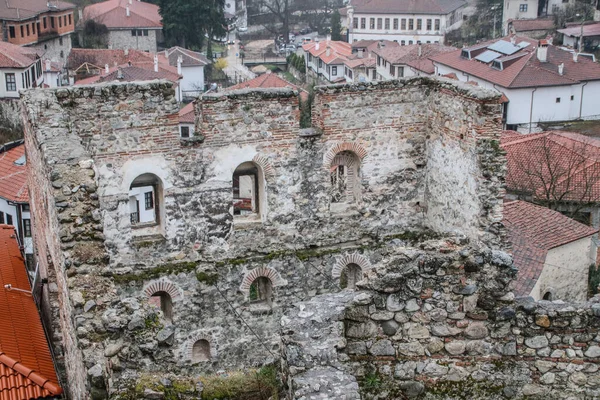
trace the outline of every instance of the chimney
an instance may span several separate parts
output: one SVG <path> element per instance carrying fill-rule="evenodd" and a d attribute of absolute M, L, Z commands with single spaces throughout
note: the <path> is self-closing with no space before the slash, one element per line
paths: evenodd
<path fill-rule="evenodd" d="M 546 40 L 540 40 L 538 44 L 537 53 L 537 57 L 539 61 L 544 63 L 547 62 L 547 57 L 548 45 Z"/>
<path fill-rule="evenodd" d="M 182 69 L 183 57 L 180 55 L 177 59 L 177 73 L 180 75 L 182 75 Z"/>
<path fill-rule="evenodd" d="M 578 54 L 577 52 L 573 52 L 573 60 L 576 64 L 578 61 Z"/>
<path fill-rule="evenodd" d="M 516 36 L 512 36 L 510 40 L 511 44 L 515 45 L 516 43 Z"/>
<path fill-rule="evenodd" d="M 126 48 L 124 50 L 124 55 L 127 56 L 129 55 L 129 50 L 130 49 Z"/>
<path fill-rule="evenodd" d="M 315 46 L 315 50 L 319 50 L 320 46 L 320 44 L 318 41 Z"/>
<path fill-rule="evenodd" d="M 357 53 L 358 58 L 362 58 L 361 59 L 364 57 L 364 51 L 363 49 L 359 49 Z"/>
<path fill-rule="evenodd" d="M 420 43 L 418 46 L 418 57 L 421 57 L 422 55 L 422 47 Z"/>
<path fill-rule="evenodd" d="M 326 56 L 330 56 L 331 52 L 331 51 L 330 47 L 327 47 L 326 50 Z"/>
<path fill-rule="evenodd" d="M 564 75 L 564 63 L 562 63 L 558 65 L 558 70 L 560 76 Z"/>
<path fill-rule="evenodd" d="M 105 73 L 108 74 L 109 72 L 109 65 L 107 64 L 105 64 Z"/>
<path fill-rule="evenodd" d="M 164 50 L 165 56 L 165 58 L 168 58 L 169 54 L 168 53 L 168 49 L 166 49 Z"/>
<path fill-rule="evenodd" d="M 156 55 L 154 55 L 154 72 L 158 72 L 158 56 Z"/>
<path fill-rule="evenodd" d="M 50 71 L 51 69 L 51 61 L 50 59 L 46 59 L 45 62 L 45 67 L 46 71 Z"/>
<path fill-rule="evenodd" d="M 126 7 L 126 16 L 129 17 L 130 17 L 130 9 L 128 4 Z"/>
<path fill-rule="evenodd" d="M 123 79 L 124 75 L 123 77 L 123 73 L 120 67 L 119 66 L 117 73 L 117 79 Z"/>
<path fill-rule="evenodd" d="M 132 4 L 132 0 L 128 0 L 128 3 L 131 4 Z"/>
<path fill-rule="evenodd" d="M 550 35 L 549 34 L 546 38 L 546 40 L 549 45 L 553 45 L 553 37 Z"/>
<path fill-rule="evenodd" d="M 331 41 L 331 36 L 332 35 L 328 34 L 326 36 L 326 41 Z"/>

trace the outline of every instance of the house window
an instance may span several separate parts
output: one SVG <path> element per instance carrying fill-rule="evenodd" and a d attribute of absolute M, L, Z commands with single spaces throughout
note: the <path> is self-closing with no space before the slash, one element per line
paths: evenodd
<path fill-rule="evenodd" d="M 71 25 L 72 23 L 72 14 L 69 14 L 68 17 L 68 24 Z"/>
<path fill-rule="evenodd" d="M 390 20 L 389 18 L 385 18 L 384 25 L 384 29 L 389 30 L 390 28 Z"/>
<path fill-rule="evenodd" d="M 574 99 L 574 95 L 571 95 L 570 98 L 571 101 L 575 100 Z"/>
<path fill-rule="evenodd" d="M 381 66 L 381 57 L 377 56 L 377 65 L 380 66 Z"/>
<path fill-rule="evenodd" d="M 36 31 L 35 27 L 35 23 L 32 23 L 31 27 L 32 29 L 32 34 L 34 34 L 35 36 Z"/>
<path fill-rule="evenodd" d="M 22 212 L 30 212 L 30 208 L 29 204 L 22 204 Z"/>
<path fill-rule="evenodd" d="M 6 73 L 5 75 L 6 89 L 8 91 L 15 91 L 17 90 L 15 73 Z"/>
<path fill-rule="evenodd" d="M 43 26 L 44 30 L 47 29 L 47 18 L 45 17 L 43 17 Z"/>
<path fill-rule="evenodd" d="M 561 102 L 561 98 L 559 97 L 557 97 L 555 101 L 556 103 L 560 103 Z"/>
<path fill-rule="evenodd" d="M 5 222 L 5 216 L 4 212 L 0 212 L 0 224 L 4 224 Z"/>
<path fill-rule="evenodd" d="M 173 304 L 171 296 L 166 292 L 160 291 L 155 293 L 150 297 L 149 302 L 152 305 L 160 309 L 163 314 L 165 319 L 170 322 L 172 321 L 173 313 Z"/>
<path fill-rule="evenodd" d="M 406 30 L 406 25 L 407 27 L 406 22 L 407 20 L 404 18 L 402 18 L 401 21 L 401 30 Z"/>
<path fill-rule="evenodd" d="M 6 224 L 9 225 L 13 225 L 13 219 L 12 215 L 8 214 L 6 214 Z"/>
<path fill-rule="evenodd" d="M 26 27 L 27 36 L 30 36 L 30 31 L 29 24 L 28 24 L 24 27 Z"/>
<path fill-rule="evenodd" d="M 410 45 L 414 44 L 413 40 L 409 40 L 408 43 Z"/>
<path fill-rule="evenodd" d="M 359 179 L 358 181 L 360 160 L 356 154 L 350 151 L 342 151 L 335 156 L 331 164 L 330 171 L 330 199 L 332 203 L 352 203 L 358 200 L 359 190 Z"/>
<path fill-rule="evenodd" d="M 63 17 L 63 25 L 66 26 L 67 26 L 67 17 L 65 14 Z"/>
<path fill-rule="evenodd" d="M 265 213 L 265 189 L 264 176 L 261 168 L 256 164 L 252 162 L 245 162 L 236 168 L 233 175 L 233 210 L 234 218 L 246 217 L 248 218 L 257 217 Z"/>
<path fill-rule="evenodd" d="M 382 18 L 377 18 L 377 29 L 380 30 L 381 30 L 383 26 L 382 23 Z"/>
<path fill-rule="evenodd" d="M 61 36 L 59 39 L 59 45 L 62 46 L 63 46 L 63 39 Z"/>
<path fill-rule="evenodd" d="M 64 52 L 62 49 L 60 52 L 60 57 L 63 58 L 64 58 Z"/>
<path fill-rule="evenodd" d="M 390 65 L 390 74 L 392 77 L 395 76 L 395 68 L 391 63 Z"/>
<path fill-rule="evenodd" d="M 270 279 L 266 277 L 262 276 L 254 280 L 250 287 L 249 292 L 249 298 L 250 302 L 257 303 L 264 303 L 269 305 L 272 304 L 272 283 Z"/>
<path fill-rule="evenodd" d="M 160 180 L 155 174 L 144 174 L 137 177 L 132 183 L 129 190 L 129 205 L 130 221 L 133 226 L 138 225 L 155 225 L 159 224 L 160 214 L 160 207 L 162 207 L 162 201 L 160 201 L 162 193 L 162 185 Z M 143 202 L 144 206 L 143 208 L 139 205 Z"/>
<path fill-rule="evenodd" d="M 398 67 L 397 68 L 397 76 L 400 77 L 404 77 L 404 67 L 400 66 Z"/>
<path fill-rule="evenodd" d="M 519 12 L 527 12 L 528 8 L 528 4 L 520 4 L 519 8 Z"/>
<path fill-rule="evenodd" d="M 148 36 L 148 31 L 149 30 L 146 29 L 142 30 L 143 36 Z"/>
<path fill-rule="evenodd" d="M 417 30 L 422 30 L 422 19 L 417 19 Z"/>
<path fill-rule="evenodd" d="M 62 27 L 62 19 L 60 16 L 58 18 L 57 16 L 59 28 Z"/>
<path fill-rule="evenodd" d="M 186 126 L 181 126 L 180 129 L 180 136 L 183 138 L 189 138 L 190 136 L 190 127 Z"/>
<path fill-rule="evenodd" d="M 410 30 L 414 30 L 414 19 L 409 19 L 408 22 L 408 29 Z"/>
<path fill-rule="evenodd" d="M 433 23 L 432 19 L 427 19 L 426 22 L 426 29 L 429 31 L 433 30 L 432 29 L 432 23 Z"/>
<path fill-rule="evenodd" d="M 372 79 L 375 80 L 377 79 L 377 73 L 375 69 L 373 69 L 372 72 Z"/>
<path fill-rule="evenodd" d="M 200 339 L 193 344 L 192 351 L 192 362 L 194 363 L 210 361 L 211 357 L 210 344 L 206 339 Z"/>
<path fill-rule="evenodd" d="M 9 28 L 9 32 L 10 38 L 14 38 L 16 37 L 15 28 L 14 26 L 10 26 Z"/>
<path fill-rule="evenodd" d="M 406 45 L 406 41 L 405 40 L 401 40 L 400 44 L 402 45 L 400 46 L 405 46 Z"/>
<path fill-rule="evenodd" d="M 55 27 L 55 19 L 54 17 L 50 17 L 51 28 L 54 29 Z"/>
<path fill-rule="evenodd" d="M 358 29 L 359 19 L 355 17 L 354 19 L 353 17 L 353 29 Z"/>
<path fill-rule="evenodd" d="M 361 29 L 366 29 L 366 18 L 361 18 Z"/>
<path fill-rule="evenodd" d="M 343 270 L 340 276 L 340 287 L 343 289 L 347 289 L 356 290 L 356 283 L 362 279 L 362 270 L 359 265 L 352 263 L 346 266 Z"/>
<path fill-rule="evenodd" d="M 134 29 L 135 30 L 131 30 L 131 34 L 132 36 L 136 36 L 136 30 Z"/>
<path fill-rule="evenodd" d="M 440 30 L 440 19 L 435 19 L 435 30 L 438 31 Z"/>
<path fill-rule="evenodd" d="M 319 68 L 322 68 L 323 64 L 322 60 L 320 59 L 319 58 L 319 63 L 318 64 Z"/>
<path fill-rule="evenodd" d="M 331 75 L 336 76 L 337 76 L 337 66 L 332 66 L 331 69 Z"/>
<path fill-rule="evenodd" d="M 543 297 L 543 300 L 551 301 L 553 300 L 553 296 L 551 292 L 549 291 L 545 293 Z"/>
<path fill-rule="evenodd" d="M 399 25 L 398 22 L 398 18 L 394 18 L 393 21 L 393 30 L 398 30 Z"/>
<path fill-rule="evenodd" d="M 370 18 L 370 28 L 371 30 L 375 29 L 375 18 Z"/>

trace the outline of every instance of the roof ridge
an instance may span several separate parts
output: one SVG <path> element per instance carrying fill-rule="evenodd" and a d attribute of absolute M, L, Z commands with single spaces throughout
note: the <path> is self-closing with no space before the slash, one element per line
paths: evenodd
<path fill-rule="evenodd" d="M 502 147 L 507 146 L 511 146 L 515 144 L 519 144 L 536 139 L 541 138 L 550 134 L 548 131 L 544 131 L 546 132 L 542 132 L 533 134 L 529 134 L 521 135 L 524 137 L 522 138 L 505 143 L 500 144 Z"/>
<path fill-rule="evenodd" d="M 46 378 L 40 373 L 34 370 L 29 368 L 19 361 L 15 360 L 0 350 L 0 362 L 10 368 L 22 375 L 26 378 L 30 380 L 39 386 L 47 390 L 54 395 L 59 395 L 64 391 L 59 386 L 53 383 L 47 378 Z"/>
<path fill-rule="evenodd" d="M 535 48 L 533 48 L 531 52 L 528 56 L 524 56 L 526 59 L 519 71 L 513 77 L 510 81 L 507 87 L 510 87 L 514 82 L 521 74 L 530 62 L 533 55 L 536 54 Z"/>

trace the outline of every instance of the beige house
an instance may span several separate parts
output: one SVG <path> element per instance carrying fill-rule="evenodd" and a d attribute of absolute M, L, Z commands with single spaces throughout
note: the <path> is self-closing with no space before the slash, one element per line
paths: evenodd
<path fill-rule="evenodd" d="M 508 232 L 508 239 L 512 245 L 514 264 L 519 269 L 514 290 L 516 296 L 532 296 L 536 301 L 543 300 L 585 301 L 587 297 L 588 270 L 590 265 L 595 263 L 592 253 L 592 237 L 599 229 L 582 224 L 556 211 L 523 201 L 505 202 L 503 222 Z"/>

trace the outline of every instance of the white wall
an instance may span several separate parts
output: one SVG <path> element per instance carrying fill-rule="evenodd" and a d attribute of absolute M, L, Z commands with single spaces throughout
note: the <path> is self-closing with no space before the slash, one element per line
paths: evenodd
<path fill-rule="evenodd" d="M 507 25 L 508 19 L 528 19 L 537 18 L 538 14 L 538 0 L 504 0 L 504 6 L 502 16 L 502 23 L 503 31 L 506 32 Z M 527 11 L 520 11 L 520 5 L 527 5 Z"/>
<path fill-rule="evenodd" d="M 154 190 L 153 186 L 145 186 L 143 187 L 135 187 L 130 189 L 129 194 L 129 205 L 130 213 L 134 213 L 138 210 L 136 206 L 136 201 L 139 202 L 139 219 L 139 223 L 150 223 L 156 221 L 155 207 L 154 200 Z M 153 208 L 146 210 L 145 203 L 145 193 L 151 192 L 153 199 Z"/>
<path fill-rule="evenodd" d="M 19 90 L 26 89 L 34 86 L 32 81 L 30 79 L 30 85 L 28 86 L 24 85 L 24 81 L 22 75 L 26 70 L 30 75 L 30 70 L 34 67 L 30 65 L 27 69 L 22 69 L 4 68 L 0 69 L 0 98 L 19 98 Z M 15 74 L 17 90 L 15 91 L 6 91 L 6 75 L 11 73 Z M 34 78 L 38 87 L 42 85 L 44 81 L 44 77 L 43 73 L 38 77 L 34 73 Z M 36 62 L 36 72 L 39 65 Z"/>
<path fill-rule="evenodd" d="M 39 42 L 35 44 L 35 47 L 44 49 L 44 57 L 56 62 L 60 62 L 65 63 L 70 53 L 72 46 L 71 33 L 62 36 Z"/>
<path fill-rule="evenodd" d="M 179 130 L 180 136 L 181 134 L 181 128 L 183 127 L 187 127 L 189 128 L 189 132 L 190 136 L 188 137 L 193 137 L 194 135 L 194 124 L 180 123 L 179 126 L 180 129 Z"/>
<path fill-rule="evenodd" d="M 547 8 L 547 12 L 549 16 L 555 14 L 555 9 L 564 10 L 567 5 L 573 5 L 575 2 L 575 0 L 548 0 Z"/>
<path fill-rule="evenodd" d="M 192 91 L 198 92 L 198 96 L 204 89 L 205 80 L 204 75 L 204 66 L 182 66 L 182 73 L 183 79 L 179 81 L 183 92 Z M 189 93 L 184 93 L 184 95 L 189 95 Z"/>
<path fill-rule="evenodd" d="M 553 300 L 575 301 L 579 302 L 587 300 L 588 267 L 593 261 L 589 258 L 591 242 L 591 237 L 587 237 L 553 249 L 548 251 L 544 268 L 539 278 L 530 295 L 537 301 L 543 298 L 544 294 L 549 290 L 554 294 Z"/>

